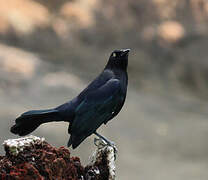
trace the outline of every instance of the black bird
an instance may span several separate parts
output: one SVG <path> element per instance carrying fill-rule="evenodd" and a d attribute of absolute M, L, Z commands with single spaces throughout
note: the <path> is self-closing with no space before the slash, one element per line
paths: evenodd
<path fill-rule="evenodd" d="M 73 149 L 80 145 L 82 141 L 93 133 L 103 139 L 109 144 L 111 143 L 95 131 L 104 123 L 105 124 L 119 113 L 125 101 L 127 90 L 128 78 L 127 74 L 128 56 L 130 49 L 122 49 L 113 51 L 109 59 L 107 64 L 101 74 L 93 81 L 76 97 L 70 101 L 53 109 L 43 110 L 34 110 L 23 113 L 20 117 L 17 118 L 15 122 L 16 124 L 11 127 L 11 132 L 18 135 L 23 136 L 28 134 L 35 130 L 38 126 L 44 123 L 55 121 L 64 121 L 69 123 L 68 133 L 71 134 L 70 138 L 68 142 L 68 146 L 72 145 Z"/>

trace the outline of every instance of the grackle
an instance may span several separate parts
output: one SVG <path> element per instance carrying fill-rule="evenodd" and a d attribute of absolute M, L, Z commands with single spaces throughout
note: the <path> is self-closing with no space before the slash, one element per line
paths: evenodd
<path fill-rule="evenodd" d="M 130 49 L 122 49 L 113 51 L 104 69 L 99 76 L 86 87 L 78 96 L 71 100 L 57 107 L 52 109 L 42 110 L 34 110 L 25 112 L 16 119 L 15 124 L 11 128 L 11 132 L 18 135 L 23 136 L 28 134 L 35 130 L 38 126 L 44 123 L 55 121 L 64 121 L 69 123 L 68 133 L 70 134 L 70 138 L 68 142 L 68 146 L 72 145 L 73 149 L 80 145 L 80 143 L 93 133 L 104 140 L 108 144 L 112 143 L 95 131 L 104 123 L 105 124 L 119 113 L 125 101 L 127 89 L 128 80 L 127 71 L 128 60 L 128 56 Z"/>

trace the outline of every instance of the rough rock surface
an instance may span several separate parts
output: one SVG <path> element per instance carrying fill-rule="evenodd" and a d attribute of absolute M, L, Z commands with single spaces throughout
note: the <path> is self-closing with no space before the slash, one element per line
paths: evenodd
<path fill-rule="evenodd" d="M 13 179 L 20 179 L 41 180 L 45 179 L 68 180 L 109 180 L 107 179 L 113 180 L 115 177 L 113 172 L 113 177 L 112 175 L 112 171 L 114 172 L 114 152 L 112 147 L 105 146 L 102 147 L 98 146 L 98 150 L 93 154 L 91 163 L 85 167 L 82 166 L 79 157 L 70 157 L 70 150 L 64 147 L 57 148 L 52 146 L 45 141 L 44 138 L 40 138 L 33 136 L 27 136 L 29 137 L 8 140 L 4 142 L 4 147 L 6 152 L 6 156 L 0 156 L 0 180 Z M 111 169 L 113 161 L 113 170 Z"/>
<path fill-rule="evenodd" d="M 99 139 L 95 139 L 97 143 L 96 142 L 97 147 L 96 151 L 92 154 L 91 158 L 91 162 L 85 167 L 86 177 L 86 179 L 91 179 L 91 180 L 95 179 L 104 180 L 108 179 L 109 180 L 115 180 L 115 161 L 116 157 L 117 149 L 114 145 L 114 147 L 107 145 L 106 144 L 103 140 Z"/>

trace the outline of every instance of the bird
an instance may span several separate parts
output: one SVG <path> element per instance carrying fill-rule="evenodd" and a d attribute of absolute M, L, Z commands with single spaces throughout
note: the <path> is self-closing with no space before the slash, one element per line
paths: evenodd
<path fill-rule="evenodd" d="M 15 124 L 11 127 L 10 131 L 15 134 L 20 136 L 24 136 L 29 134 L 32 132 L 42 124 L 51 122 L 56 121 L 56 122 L 63 121 L 69 123 L 68 132 L 70 135 L 67 146 L 70 147 L 71 145 L 73 149 L 77 148 L 88 136 L 94 134 L 106 142 L 107 144 L 112 145 L 112 142 L 97 132 L 97 130 L 102 124 L 106 124 L 118 114 L 122 108 L 126 99 L 128 80 L 127 65 L 128 67 L 128 56 L 131 49 L 122 49 L 118 50 L 114 50 L 111 54 L 107 63 L 102 72 L 77 96 L 71 100 L 63 104 L 51 109 L 39 110 L 32 110 L 25 112 L 15 119 Z"/>

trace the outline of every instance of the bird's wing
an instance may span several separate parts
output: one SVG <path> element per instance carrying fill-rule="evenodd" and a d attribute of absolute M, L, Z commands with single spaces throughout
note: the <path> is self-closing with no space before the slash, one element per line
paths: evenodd
<path fill-rule="evenodd" d="M 119 93 L 121 88 L 119 79 L 111 79 L 108 81 L 102 86 L 96 90 L 89 93 L 76 109 L 75 112 L 76 115 L 71 127 L 70 133 L 78 138 L 76 139 L 78 140 L 73 140 L 79 142 L 79 140 L 84 139 L 91 134 L 103 123 L 111 117 L 113 112 L 120 97 Z"/>
<path fill-rule="evenodd" d="M 106 82 L 107 82 L 113 78 L 114 77 L 114 73 L 112 71 L 108 70 L 105 70 L 93 81 L 80 93 L 79 97 L 80 97 L 84 96 L 83 97 L 90 92 L 94 91 L 106 84 Z"/>

